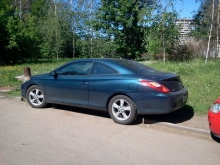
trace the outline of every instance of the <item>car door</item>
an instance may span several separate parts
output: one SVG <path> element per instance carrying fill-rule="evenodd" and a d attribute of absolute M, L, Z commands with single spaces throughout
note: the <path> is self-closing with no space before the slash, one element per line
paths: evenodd
<path fill-rule="evenodd" d="M 114 90 L 115 89 L 117 89 L 117 85 L 120 85 L 120 83 L 121 82 L 117 81 L 119 73 L 114 69 L 104 64 L 96 62 L 95 61 L 91 70 L 90 76 L 89 93 L 89 100 L 88 105 L 91 107 L 98 109 L 104 109 L 106 108 L 106 104 L 109 97 Z M 119 82 L 119 84 L 116 83 Z"/>
<path fill-rule="evenodd" d="M 47 97 L 48 102 L 66 104 L 73 105 L 77 105 L 84 106 L 88 104 L 88 94 L 89 76 L 88 74 L 91 68 L 92 64 L 92 62 L 88 62 L 82 61 L 80 62 L 74 62 L 63 67 L 55 71 L 54 70 L 54 74 L 51 74 L 45 82 L 45 89 Z"/>

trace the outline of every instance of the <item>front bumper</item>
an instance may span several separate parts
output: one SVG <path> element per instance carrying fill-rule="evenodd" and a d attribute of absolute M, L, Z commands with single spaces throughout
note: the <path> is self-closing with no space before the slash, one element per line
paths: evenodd
<path fill-rule="evenodd" d="M 214 113 L 210 111 L 208 113 L 208 118 L 209 126 L 210 130 L 215 136 L 220 138 L 220 113 Z"/>

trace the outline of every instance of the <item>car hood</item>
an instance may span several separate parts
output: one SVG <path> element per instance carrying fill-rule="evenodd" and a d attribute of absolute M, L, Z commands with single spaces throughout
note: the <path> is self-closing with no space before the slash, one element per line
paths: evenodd
<path fill-rule="evenodd" d="M 31 76 L 30 79 L 41 79 L 49 75 L 49 73 L 45 73 L 47 74 L 42 74 Z"/>
<path fill-rule="evenodd" d="M 219 103 L 220 105 L 220 97 L 213 103 Z"/>

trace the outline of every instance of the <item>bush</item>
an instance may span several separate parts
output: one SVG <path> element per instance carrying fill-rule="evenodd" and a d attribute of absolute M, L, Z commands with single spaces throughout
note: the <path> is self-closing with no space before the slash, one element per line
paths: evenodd
<path fill-rule="evenodd" d="M 168 54 L 168 60 L 175 61 L 188 61 L 193 59 L 194 57 L 194 49 L 192 45 L 188 44 L 180 44 L 175 46 L 168 52 L 169 56 Z"/>

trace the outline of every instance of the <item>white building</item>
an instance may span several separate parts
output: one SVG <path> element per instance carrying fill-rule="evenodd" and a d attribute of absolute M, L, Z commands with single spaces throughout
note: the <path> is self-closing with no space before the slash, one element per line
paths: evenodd
<path fill-rule="evenodd" d="M 190 40 L 190 36 L 189 38 L 188 33 L 192 32 L 191 31 L 191 24 L 192 20 L 186 19 L 178 19 L 180 20 L 176 20 L 176 25 L 178 26 L 180 34 L 180 41 L 185 41 Z"/>

